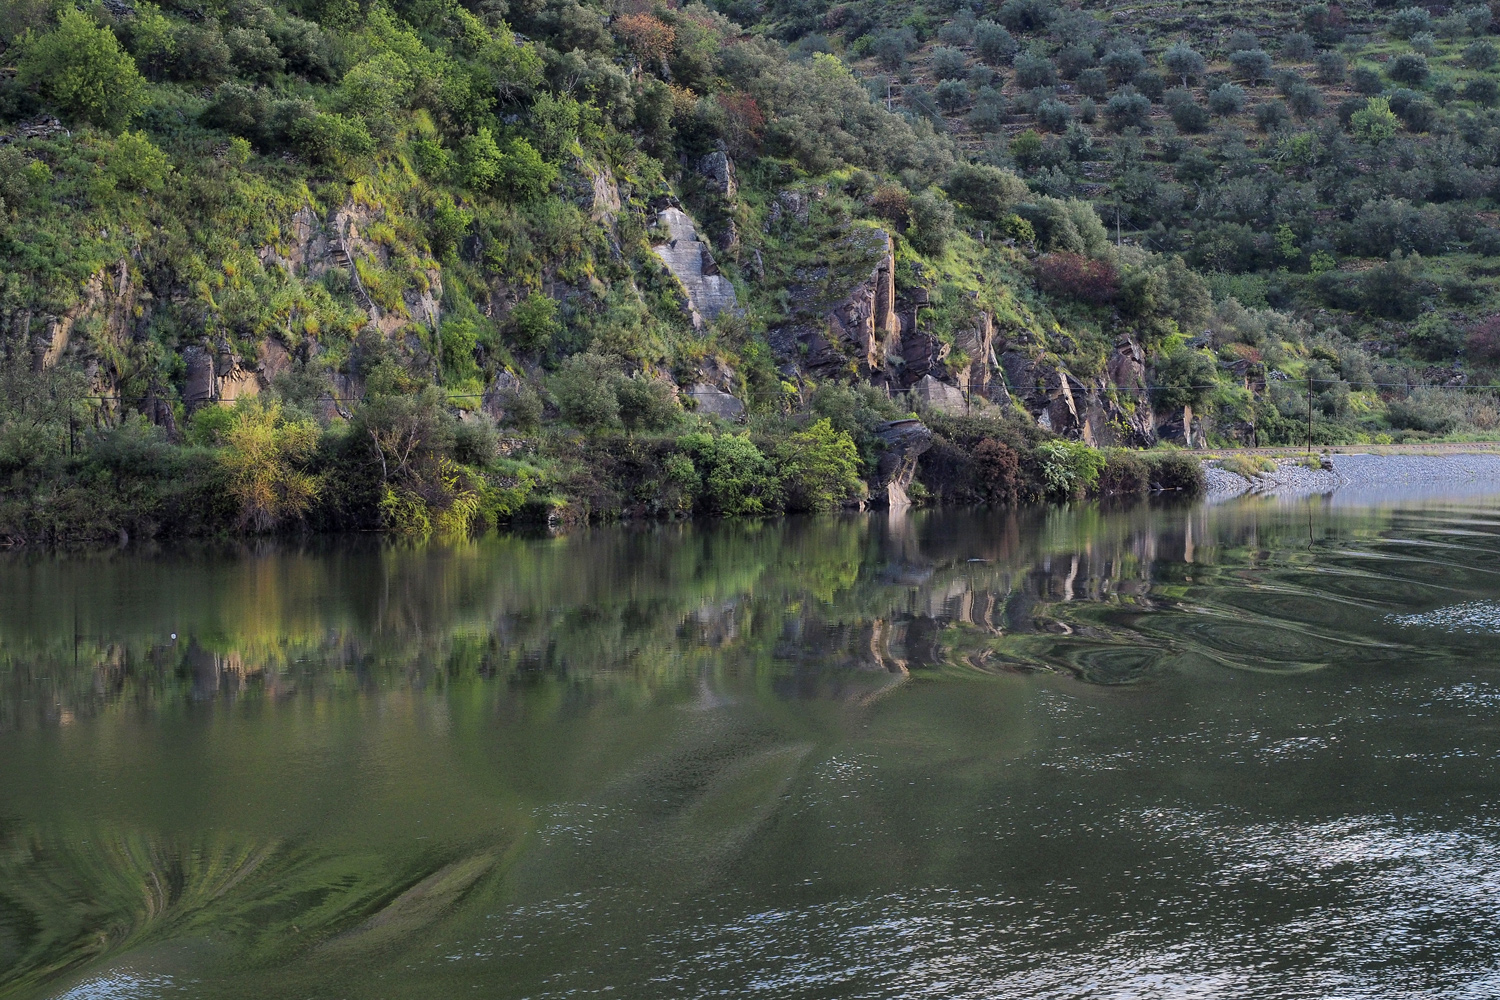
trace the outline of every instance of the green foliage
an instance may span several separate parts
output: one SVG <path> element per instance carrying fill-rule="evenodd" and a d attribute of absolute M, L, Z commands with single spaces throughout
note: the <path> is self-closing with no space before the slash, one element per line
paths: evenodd
<path fill-rule="evenodd" d="M 545 351 L 560 328 L 557 317 L 557 305 L 555 300 L 538 292 L 532 292 L 513 308 L 509 316 L 508 333 L 511 341 L 524 350 Z"/>
<path fill-rule="evenodd" d="M 548 382 L 549 391 L 564 420 L 583 429 L 595 429 L 617 425 L 620 417 L 620 405 L 617 391 L 622 378 L 617 360 L 592 353 L 581 353 L 565 359 Z"/>
<path fill-rule="evenodd" d="M 1104 454 L 1080 441 L 1052 440 L 1040 443 L 1036 449 L 1044 490 L 1049 498 L 1059 501 L 1081 498 L 1096 487 L 1105 465 Z"/>
<path fill-rule="evenodd" d="M 788 509 L 800 511 L 821 511 L 833 509 L 863 494 L 864 486 L 859 477 L 859 458 L 854 439 L 845 431 L 835 429 L 829 419 L 823 417 L 805 430 L 793 434 L 777 445 L 775 452 Z"/>
<path fill-rule="evenodd" d="M 77 9 L 67 8 L 61 12 L 56 29 L 39 36 L 28 36 L 21 40 L 22 53 L 17 65 L 18 81 L 34 89 L 68 119 L 90 123 L 114 131 L 120 131 L 139 113 L 144 101 L 144 82 L 132 58 L 121 49 L 113 33 L 97 25 Z"/>
<path fill-rule="evenodd" d="M 690 455 L 701 477 L 703 503 L 708 513 L 726 516 L 751 516 L 774 513 L 781 508 L 782 498 L 779 479 L 773 464 L 747 436 L 742 434 L 711 435 L 701 433 L 684 436 L 678 444 Z"/>
<path fill-rule="evenodd" d="M 1381 97 L 1370 97 L 1367 102 L 1365 108 L 1355 113 L 1350 119 L 1351 130 L 1356 137 L 1363 141 L 1375 144 L 1387 141 L 1394 137 L 1398 129 L 1399 123 L 1387 100 Z"/>
<path fill-rule="evenodd" d="M 1217 381 L 1217 370 L 1212 356 L 1202 351 L 1180 349 L 1167 355 L 1156 367 L 1153 388 L 1153 398 L 1159 408 L 1172 411 L 1180 411 L 1185 407 L 1198 406 L 1214 391 Z"/>

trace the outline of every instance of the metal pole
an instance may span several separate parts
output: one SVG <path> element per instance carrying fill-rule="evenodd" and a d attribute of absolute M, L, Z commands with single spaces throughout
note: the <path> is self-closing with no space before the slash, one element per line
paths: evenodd
<path fill-rule="evenodd" d="M 1312 388 L 1313 382 L 1310 376 L 1307 380 L 1308 386 L 1308 420 L 1307 443 L 1307 452 L 1310 458 L 1313 429 L 1313 399 Z"/>

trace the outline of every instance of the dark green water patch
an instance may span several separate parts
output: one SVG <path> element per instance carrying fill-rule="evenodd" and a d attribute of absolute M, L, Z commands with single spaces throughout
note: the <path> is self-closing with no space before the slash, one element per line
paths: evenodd
<path fill-rule="evenodd" d="M 600 530 L 559 538 L 494 537 L 459 546 L 327 543 L 0 559 L 0 995 L 22 997 L 670 997 L 1489 996 L 1500 990 L 1500 677 L 1492 624 L 1500 619 L 1500 521 L 1484 503 L 1374 508 L 1246 501 L 1211 508 L 942 513 Z"/>

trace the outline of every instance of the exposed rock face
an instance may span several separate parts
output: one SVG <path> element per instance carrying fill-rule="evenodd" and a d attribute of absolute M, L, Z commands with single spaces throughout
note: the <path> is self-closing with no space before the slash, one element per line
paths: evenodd
<path fill-rule="evenodd" d="M 985 399 L 989 397 L 992 379 L 993 351 L 995 334 L 993 320 L 988 312 L 979 311 L 972 322 L 954 334 L 952 351 L 969 357 L 969 364 L 957 373 L 958 386 L 968 392 L 971 397 Z"/>
<path fill-rule="evenodd" d="M 729 201 L 735 200 L 737 196 L 737 183 L 734 164 L 726 152 L 716 151 L 701 158 L 697 167 L 699 173 L 705 178 L 710 188 L 722 197 Z"/>
<path fill-rule="evenodd" d="M 864 243 L 859 252 L 878 254 L 878 261 L 865 279 L 849 291 L 846 297 L 825 315 L 830 338 L 833 343 L 850 345 L 854 350 L 856 362 L 862 374 L 866 376 L 885 367 L 887 352 L 899 338 L 901 327 L 895 308 L 894 285 L 894 247 L 889 235 L 878 229 L 850 235 Z"/>
<path fill-rule="evenodd" d="M 856 229 L 827 249 L 825 262 L 802 270 L 795 277 L 787 323 L 769 332 L 771 344 L 784 357 L 820 379 L 856 376 L 880 383 L 890 383 L 889 362 L 900 358 L 901 330 L 894 295 L 894 261 L 892 240 L 880 229 Z"/>
<path fill-rule="evenodd" d="M 595 170 L 579 162 L 580 171 L 587 182 L 588 186 L 584 199 L 592 220 L 612 226 L 622 207 L 622 203 L 617 184 L 608 170 Z"/>
<path fill-rule="evenodd" d="M 968 398 L 961 389 L 937 380 L 931 374 L 927 374 L 910 388 L 911 398 L 928 409 L 951 415 L 963 415 L 969 412 Z"/>
<path fill-rule="evenodd" d="M 1198 447 L 1203 441 L 1203 432 L 1200 419 L 1195 418 L 1191 407 L 1185 407 L 1179 412 L 1173 411 L 1159 428 L 1160 439 L 1190 448 Z"/>
<path fill-rule="evenodd" d="M 876 473 L 870 485 L 872 503 L 897 508 L 910 506 L 907 490 L 915 475 L 919 457 L 931 447 L 932 435 L 929 429 L 917 419 L 890 421 L 876 431 L 884 447 Z"/>
<path fill-rule="evenodd" d="M 655 247 L 655 252 L 682 286 L 686 297 L 690 316 L 695 329 L 726 312 L 737 312 L 739 308 L 735 291 L 731 282 L 721 275 L 707 243 L 700 239 L 692 219 L 679 208 L 669 206 L 658 214 L 658 225 L 666 231 L 667 242 Z"/>
<path fill-rule="evenodd" d="M 214 401 L 215 385 L 214 356 L 207 348 L 195 344 L 184 349 L 182 353 L 186 369 L 186 377 L 182 395 L 186 408 L 190 413 Z"/>
<path fill-rule="evenodd" d="M 1074 397 L 1073 386 L 1077 382 L 1048 362 L 1031 359 L 1016 351 L 1007 351 L 999 358 L 1011 392 L 1034 417 L 1043 429 L 1066 436 L 1086 438 L 1078 404 Z"/>
<path fill-rule="evenodd" d="M 805 224 L 809 222 L 813 196 L 809 193 L 786 190 L 779 193 L 768 214 L 768 225 L 775 225 L 789 219 L 798 224 Z"/>
<path fill-rule="evenodd" d="M 695 383 L 684 388 L 683 394 L 695 401 L 697 412 L 726 420 L 737 421 L 744 417 L 745 409 L 744 402 L 715 385 L 704 383 Z"/>
<path fill-rule="evenodd" d="M 950 352 L 950 346 L 931 334 L 913 331 L 902 334 L 901 345 L 902 368 L 899 383 L 907 389 L 928 378 L 932 378 L 934 372 L 946 373 L 944 363 Z"/>

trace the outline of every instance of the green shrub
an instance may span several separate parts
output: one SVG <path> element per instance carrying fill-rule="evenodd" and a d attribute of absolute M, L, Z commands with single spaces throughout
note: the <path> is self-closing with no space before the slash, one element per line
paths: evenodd
<path fill-rule="evenodd" d="M 1081 498 L 1096 487 L 1106 460 L 1101 452 L 1083 443 L 1058 439 L 1043 442 L 1037 446 L 1036 453 L 1040 464 L 1043 487 L 1049 499 L 1060 501 Z"/>
<path fill-rule="evenodd" d="M 620 416 L 620 407 L 617 391 L 622 379 L 617 360 L 592 353 L 581 353 L 565 359 L 548 382 L 548 388 L 564 420 L 582 429 L 594 429 L 618 425 Z"/>
<path fill-rule="evenodd" d="M 24 39 L 17 69 L 19 82 L 34 89 L 66 118 L 91 123 L 113 131 L 121 131 L 140 110 L 144 101 L 144 82 L 131 56 L 121 50 L 114 35 L 71 6 L 61 12 L 56 29 L 45 34 Z"/>
<path fill-rule="evenodd" d="M 633 377 L 620 381 L 617 392 L 620 419 L 629 430 L 663 431 L 671 428 L 681 419 L 682 411 L 672 387 L 664 380 L 637 373 Z"/>
<path fill-rule="evenodd" d="M 728 516 L 750 516 L 774 513 L 781 509 L 780 482 L 773 464 L 745 434 L 712 435 L 701 433 L 684 436 L 678 443 L 692 458 L 702 480 L 702 501 L 708 512 Z"/>
<path fill-rule="evenodd" d="M 847 432 L 836 430 L 828 419 L 824 417 L 805 430 L 792 434 L 777 446 L 776 455 L 788 509 L 800 511 L 823 511 L 833 509 L 863 494 L 864 485 L 859 476 L 859 457 L 854 440 Z"/>
<path fill-rule="evenodd" d="M 1150 467 L 1137 453 L 1122 449 L 1112 449 L 1104 453 L 1104 462 L 1097 485 L 1097 492 L 1104 496 L 1127 496 L 1143 493 L 1150 487 Z"/>
<path fill-rule="evenodd" d="M 1200 495 L 1206 487 L 1206 479 L 1201 460 L 1189 454 L 1170 450 L 1149 453 L 1145 456 L 1151 471 L 1151 488 L 1159 491 L 1183 493 L 1189 495 Z"/>

